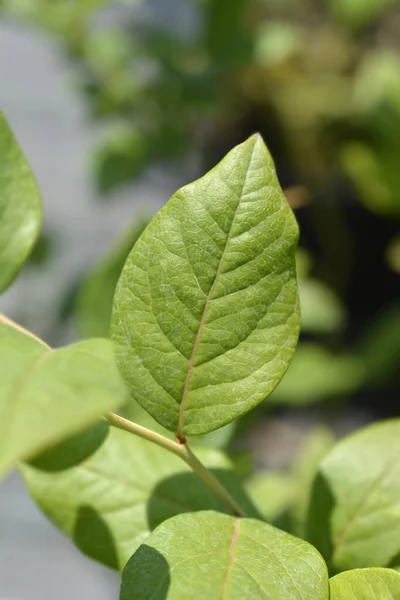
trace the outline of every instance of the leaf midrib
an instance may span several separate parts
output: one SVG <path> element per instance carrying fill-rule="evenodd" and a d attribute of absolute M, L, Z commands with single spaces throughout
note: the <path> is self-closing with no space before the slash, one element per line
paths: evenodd
<path fill-rule="evenodd" d="M 232 231 L 238 211 L 240 207 L 243 195 L 243 191 L 246 185 L 251 163 L 253 159 L 256 143 L 254 141 L 250 157 L 248 163 L 241 191 L 238 197 L 238 202 L 232 220 L 224 249 L 222 253 L 214 280 L 206 297 L 203 313 L 201 318 L 193 347 L 191 356 L 188 363 L 188 368 L 186 376 L 181 400 L 179 408 L 179 414 L 177 432 L 177 437 L 184 437 L 183 432 L 183 423 L 185 407 L 188 395 L 190 383 L 194 366 L 194 362 L 196 358 L 201 336 L 214 290 L 219 278 L 231 238 Z"/>

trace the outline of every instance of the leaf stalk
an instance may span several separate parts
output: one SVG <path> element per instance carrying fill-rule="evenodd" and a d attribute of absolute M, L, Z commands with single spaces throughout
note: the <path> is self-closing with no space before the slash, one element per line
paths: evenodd
<path fill-rule="evenodd" d="M 187 443 L 179 443 L 129 420 L 114 413 L 108 413 L 106 417 L 111 426 L 126 431 L 156 444 L 168 450 L 180 458 L 198 475 L 211 491 L 215 493 L 226 506 L 231 510 L 233 514 L 239 517 L 244 516 L 242 510 L 228 491 L 219 481 L 201 462 L 195 455 L 190 448 Z"/>

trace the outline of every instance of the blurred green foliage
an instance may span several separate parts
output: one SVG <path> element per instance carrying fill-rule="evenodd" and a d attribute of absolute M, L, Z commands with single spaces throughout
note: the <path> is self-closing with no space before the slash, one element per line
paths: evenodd
<path fill-rule="evenodd" d="M 302 338 L 292 365 L 273 397 L 278 404 L 300 404 L 353 395 L 367 387 L 374 387 L 377 395 L 398 384 L 400 312 L 390 284 L 383 300 L 371 301 L 377 290 L 384 287 L 378 275 L 386 266 L 394 278 L 399 275 L 400 157 L 400 3 L 395 0 L 186 0 L 186 8 L 194 14 L 195 28 L 182 33 L 174 30 L 173 2 L 167 25 L 162 16 L 155 24 L 143 19 L 140 12 L 147 0 L 1 0 L 3 13 L 36 25 L 56 37 L 73 64 L 74 84 L 86 101 L 89 117 L 102 124 L 103 136 L 93 153 L 91 166 L 98 193 L 105 196 L 141 175 L 153 162 L 182 159 L 188 155 L 198 157 L 199 174 L 216 163 L 226 150 L 256 129 L 260 129 L 273 153 L 284 185 L 300 184 L 307 187 L 309 198 L 288 196 L 299 218 L 303 237 L 297 263 L 302 304 Z M 76 297 L 76 318 L 81 336 L 107 335 L 114 286 L 127 253 L 144 226 L 144 221 L 134 222 L 115 247 L 88 276 Z M 370 219 L 368 232 L 360 238 L 358 219 Z M 106 18 L 107 10 L 118 8 L 114 18 Z M 353 325 L 354 315 L 365 314 L 359 324 Z M 365 287 L 358 290 L 357 268 Z M 291 494 L 284 482 L 282 494 Z M 280 480 L 270 484 L 279 488 Z"/>

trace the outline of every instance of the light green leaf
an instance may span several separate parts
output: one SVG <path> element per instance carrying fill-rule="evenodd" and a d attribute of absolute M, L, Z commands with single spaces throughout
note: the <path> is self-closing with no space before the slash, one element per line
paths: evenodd
<path fill-rule="evenodd" d="M 58 473 L 47 473 L 22 465 L 21 471 L 31 495 L 46 515 L 89 556 L 111 567 L 122 569 L 128 559 L 155 526 L 178 513 L 210 508 L 224 512 L 226 508 L 180 458 L 147 441 L 119 430 L 111 429 L 107 440 L 91 458 L 74 468 Z M 203 449 L 198 452 L 199 457 L 225 485 L 248 514 L 254 515 L 258 514 L 243 490 L 239 478 L 232 472 L 229 460 L 217 451 Z"/>
<path fill-rule="evenodd" d="M 298 235 L 296 222 L 278 183 L 272 160 L 260 136 L 254 136 L 232 151 L 207 175 L 177 192 L 153 220 L 136 244 L 125 265 L 117 287 L 114 303 L 112 334 L 118 344 L 119 365 L 135 399 L 165 427 L 182 435 L 196 435 L 210 432 L 246 413 L 269 395 L 282 378 L 288 366 L 297 341 L 299 325 L 298 297 L 295 274 L 294 254 Z"/>
<path fill-rule="evenodd" d="M 55 350 L 14 328 L 0 322 L 0 476 L 4 475 L 16 462 L 27 459 L 92 424 L 105 413 L 123 403 L 126 398 L 126 391 L 116 368 L 111 341 L 100 339 L 89 340 Z"/>
<path fill-rule="evenodd" d="M 299 286 L 301 305 L 301 328 L 302 332 L 313 333 L 317 334 L 324 333 L 338 332 L 343 328 L 345 321 L 345 314 L 338 298 L 330 288 L 323 282 L 313 278 L 309 278 L 299 282 Z"/>
<path fill-rule="evenodd" d="M 123 266 L 128 255 L 136 241 L 148 223 L 147 219 L 143 218 L 135 221 L 121 237 L 110 252 L 89 275 L 82 285 L 78 293 L 76 314 L 79 331 L 84 338 L 97 336 L 108 337 L 110 333 L 110 325 L 113 299 L 116 286 Z"/>
<path fill-rule="evenodd" d="M 375 566 L 382 567 L 388 566 L 400 551 L 400 419 L 378 423 L 365 428 L 339 442 L 320 464 L 318 475 L 315 481 L 309 514 L 308 538 L 322 553 L 334 572 L 355 568 Z"/>
<path fill-rule="evenodd" d="M 30 167 L 5 119 L 4 115 L 0 112 L 0 293 L 4 291 L 12 282 L 32 249 L 38 235 L 41 223 L 41 215 L 42 209 L 40 193 Z"/>
<path fill-rule="evenodd" d="M 400 575 L 391 569 L 379 568 L 369 568 L 367 569 L 356 569 L 342 573 L 330 579 L 330 600 L 398 600 L 400 597 Z"/>
<path fill-rule="evenodd" d="M 120 600 L 142 600 L 146 598 L 176 600 L 184 600 L 195 597 L 210 600 L 268 600 L 275 599 L 296 600 L 329 600 L 327 568 L 322 558 L 311 545 L 260 521 L 249 519 L 239 519 L 209 511 L 176 516 L 158 527 L 128 562 L 123 572 Z"/>
<path fill-rule="evenodd" d="M 289 474 L 277 472 L 268 471 L 266 472 L 257 474 L 252 477 L 246 482 L 245 487 L 256 507 L 264 519 L 271 523 L 276 523 L 278 519 L 285 515 L 296 499 L 298 495 L 298 488 L 296 483 Z"/>

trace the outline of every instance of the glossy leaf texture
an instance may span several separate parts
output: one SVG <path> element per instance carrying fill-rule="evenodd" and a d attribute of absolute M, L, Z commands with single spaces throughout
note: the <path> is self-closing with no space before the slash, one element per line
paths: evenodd
<path fill-rule="evenodd" d="M 400 552 L 400 420 L 396 419 L 368 426 L 338 443 L 330 453 L 322 460 L 313 488 L 308 521 L 308 539 L 321 551 L 333 572 L 362 567 L 388 567 Z"/>
<path fill-rule="evenodd" d="M 210 600 L 269 600 L 273 599 L 298 600 L 329 600 L 327 568 L 322 558 L 311 545 L 263 522 L 253 519 L 238 519 L 210 511 L 177 516 L 160 525 L 131 558 L 123 571 L 120 600 L 141 600 L 146 598 L 176 600 L 184 600 L 195 597 Z"/>
<path fill-rule="evenodd" d="M 167 519 L 179 513 L 201 510 L 205 508 L 226 511 L 224 505 L 203 483 L 180 458 L 147 441 L 111 427 L 108 439 L 93 456 L 83 463 L 66 471 L 51 474 L 23 465 L 21 471 L 32 497 L 46 515 L 87 555 L 111 567 L 121 569 L 133 553 L 154 528 Z M 232 472 L 230 461 L 218 451 L 201 449 L 197 454 L 231 492 L 245 512 L 254 516 L 258 515 L 243 489 L 239 478 Z"/>
<path fill-rule="evenodd" d="M 365 569 L 356 569 L 342 573 L 330 579 L 330 600 L 398 600 L 400 597 L 400 574 L 391 569 L 381 568 L 369 568 Z"/>
<path fill-rule="evenodd" d="M 41 223 L 42 207 L 41 197 L 36 181 L 28 163 L 2 113 L 0 113 L 0 293 L 4 291 L 12 282 L 32 249 L 38 235 Z"/>
<path fill-rule="evenodd" d="M 299 323 L 298 295 L 295 270 L 295 251 L 298 235 L 297 223 L 279 186 L 272 160 L 260 136 L 256 135 L 234 149 L 208 174 L 177 192 L 152 221 L 136 244 L 123 269 L 114 300 L 112 334 L 118 345 L 119 365 L 135 399 L 165 427 L 181 435 L 197 435 L 210 432 L 244 414 L 267 397 L 278 384 L 288 367 L 297 342 Z"/>
<path fill-rule="evenodd" d="M 97 339 L 81 342 L 55 350 L 35 339 L 8 325 L 0 323 L 0 476 L 4 475 L 16 462 L 27 459 L 96 422 L 102 415 L 124 403 L 126 399 L 126 390 L 116 367 L 112 344 L 109 340 Z"/>

